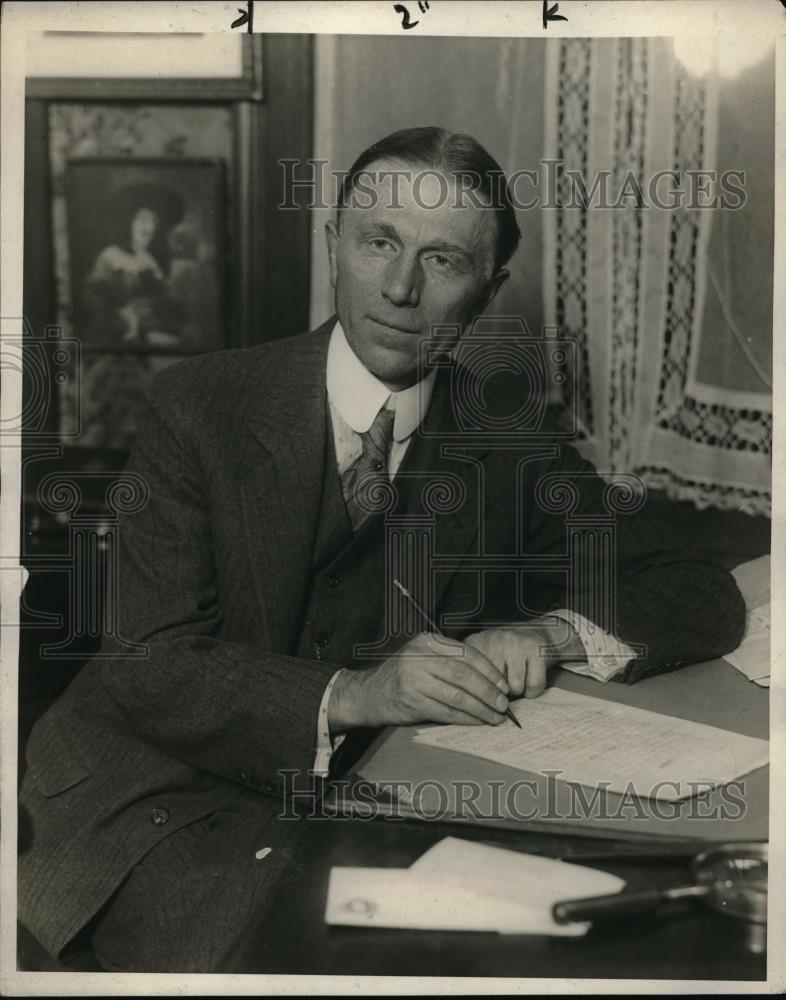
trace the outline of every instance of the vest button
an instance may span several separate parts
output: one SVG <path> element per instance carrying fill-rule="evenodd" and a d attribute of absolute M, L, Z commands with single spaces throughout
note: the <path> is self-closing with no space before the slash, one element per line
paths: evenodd
<path fill-rule="evenodd" d="M 338 586 L 340 582 L 339 578 L 335 576 L 331 576 L 327 578 L 327 583 L 330 588 L 334 588 Z"/>
<path fill-rule="evenodd" d="M 150 813 L 151 822 L 155 825 L 163 825 L 167 823 L 169 818 L 169 812 L 167 809 L 160 807 L 154 807 Z"/>
<path fill-rule="evenodd" d="M 378 472 L 381 472 L 384 468 L 384 464 L 382 461 L 378 461 L 374 463 L 374 470 Z"/>

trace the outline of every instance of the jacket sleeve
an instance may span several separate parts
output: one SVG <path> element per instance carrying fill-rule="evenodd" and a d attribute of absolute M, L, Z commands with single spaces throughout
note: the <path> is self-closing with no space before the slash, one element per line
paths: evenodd
<path fill-rule="evenodd" d="M 100 652 L 102 683 L 134 731 L 174 757 L 199 768 L 274 794 L 281 790 L 280 770 L 305 772 L 314 767 L 318 711 L 325 688 L 340 665 L 280 655 L 251 642 L 229 641 L 221 636 L 222 599 L 217 582 L 205 472 L 188 440 L 187 421 L 177 409 L 177 373 L 168 368 L 155 382 L 126 468 L 140 476 L 149 495 L 138 511 L 120 516 L 117 565 L 118 631 L 122 638 L 146 646 L 144 655 L 132 656 L 114 639 L 106 640 Z"/>
<path fill-rule="evenodd" d="M 633 508 L 630 477 L 623 477 L 618 490 L 611 476 L 608 482 L 599 476 L 591 463 L 582 459 L 574 448 L 564 445 L 555 459 L 535 464 L 535 474 L 528 493 L 527 552 L 533 554 L 566 555 L 569 566 L 567 574 L 544 571 L 540 577 L 547 611 L 567 607 L 637 648 L 638 656 L 628 664 L 621 679 L 629 683 L 691 663 L 718 657 L 736 648 L 744 632 L 745 604 L 732 576 L 712 560 L 689 546 L 644 508 L 626 513 L 625 507 Z M 588 541 L 594 535 L 595 540 L 582 558 L 582 534 Z M 600 563 L 607 558 L 608 574 L 599 572 Z"/>

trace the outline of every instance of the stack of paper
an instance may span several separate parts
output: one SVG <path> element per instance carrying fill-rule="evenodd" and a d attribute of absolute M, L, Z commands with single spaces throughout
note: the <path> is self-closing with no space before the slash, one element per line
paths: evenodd
<path fill-rule="evenodd" d="M 484 758 L 533 774 L 555 773 L 560 780 L 645 798 L 678 801 L 734 779 L 768 763 L 768 742 L 714 727 L 551 687 L 540 698 L 519 700 L 510 705 L 521 725 L 519 730 L 510 720 L 498 726 L 446 725 L 421 728 L 412 739 L 418 743 Z"/>
<path fill-rule="evenodd" d="M 725 655 L 724 659 L 758 685 L 769 687 L 770 681 L 770 555 L 765 555 L 742 565 L 733 570 L 733 575 L 745 600 L 747 611 L 745 633 L 741 644 L 734 652 Z"/>
<path fill-rule="evenodd" d="M 339 868 L 331 869 L 325 919 L 328 924 L 419 929 L 494 931 L 499 933 L 573 936 L 585 934 L 590 924 L 556 925 L 551 915 L 552 904 L 565 899 L 619 892 L 625 885 L 624 880 L 606 873 L 558 861 L 447 837 L 416 861 L 409 869 Z"/>

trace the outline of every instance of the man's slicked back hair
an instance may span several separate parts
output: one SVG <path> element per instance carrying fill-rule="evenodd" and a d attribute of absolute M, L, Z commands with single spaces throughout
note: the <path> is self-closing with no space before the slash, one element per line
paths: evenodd
<path fill-rule="evenodd" d="M 521 236 L 506 179 L 499 164 L 476 139 L 466 133 L 453 133 L 441 127 L 429 126 L 399 130 L 374 143 L 359 155 L 342 182 L 338 211 L 346 206 L 357 179 L 372 163 L 382 160 L 396 160 L 411 166 L 421 166 L 438 171 L 446 176 L 465 177 L 471 180 L 470 190 L 477 195 L 494 211 L 497 225 L 495 268 L 502 268 L 514 254 Z M 472 204 L 464 192 L 460 205 Z"/>

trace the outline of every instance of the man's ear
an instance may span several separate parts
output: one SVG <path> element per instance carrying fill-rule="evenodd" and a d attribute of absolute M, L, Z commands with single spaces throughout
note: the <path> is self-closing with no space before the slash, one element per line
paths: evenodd
<path fill-rule="evenodd" d="M 339 235 L 338 223 L 334 221 L 328 221 L 325 225 L 325 231 L 329 258 L 330 276 L 331 285 L 334 289 L 336 285 L 336 277 L 337 269 L 336 258 Z"/>

